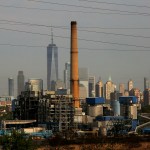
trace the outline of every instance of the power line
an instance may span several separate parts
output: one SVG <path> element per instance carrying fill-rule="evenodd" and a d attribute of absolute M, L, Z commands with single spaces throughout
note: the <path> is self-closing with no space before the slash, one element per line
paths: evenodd
<path fill-rule="evenodd" d="M 63 3 L 51 2 L 47 1 L 33 0 L 27 0 L 30 1 L 39 3 L 43 3 L 56 5 L 67 6 L 72 7 L 83 8 L 90 9 L 94 10 L 92 9 L 96 10 L 94 9 L 99 10 L 104 10 L 118 12 L 124 13 L 128 13 L 142 15 L 150 15 L 149 13 L 143 13 L 135 12 L 127 11 L 112 9 L 111 9 L 96 7 L 85 6 L 79 5 L 67 4 Z"/>
<path fill-rule="evenodd" d="M 12 20 L 0 19 L 0 21 L 4 22 L 17 23 L 13 25 L 21 25 L 36 26 L 51 27 L 56 28 L 69 29 L 69 27 L 65 26 L 59 26 L 53 25 L 55 26 L 51 25 L 40 24 L 32 23 L 24 22 Z M 136 30 L 143 29 L 141 30 L 150 29 L 150 27 L 141 27 L 143 28 L 139 27 L 98 27 L 94 26 L 96 27 L 92 26 L 94 27 L 90 26 L 83 26 L 85 27 L 81 26 L 77 27 L 82 29 L 83 28 L 87 28 L 92 29 L 90 28 L 99 29 L 112 29 L 117 30 L 117 29 L 121 30 L 128 29 L 126 30 L 131 29 L 133 30 L 134 29 Z"/>
<path fill-rule="evenodd" d="M 132 15 L 136 16 L 134 15 L 150 16 L 150 13 L 145 13 L 131 12 L 126 11 L 126 14 L 125 12 L 123 13 L 118 13 L 120 12 L 122 11 L 115 12 L 117 13 L 114 13 L 110 12 L 112 13 L 106 12 L 108 13 L 100 12 L 92 12 L 94 11 L 90 12 L 89 11 L 87 12 L 88 11 L 83 11 L 69 10 L 60 10 L 56 9 L 58 10 L 54 9 L 50 8 L 52 9 L 47 8 L 49 9 L 44 8 L 30 7 L 19 6 L 11 5 L 4 5 L 0 4 L 0 7 L 12 8 L 21 9 L 33 10 L 48 11 L 55 11 L 66 12 L 70 12 L 74 13 L 72 12 L 81 13 L 89 14 L 94 13 L 100 14 L 111 15 L 109 14 L 114 15 Z M 98 9 L 100 10 L 104 10 L 113 11 L 118 11 L 116 10 L 106 9 L 100 8 Z"/>
<path fill-rule="evenodd" d="M 145 46 L 141 46 L 137 45 L 139 46 L 131 44 L 126 44 L 114 42 L 100 41 L 86 39 L 78 38 L 78 40 L 80 40 L 90 42 L 102 43 L 115 45 L 126 46 L 131 46 L 145 48 L 150 48 L 150 47 Z M 26 33 L 38 35 L 48 36 L 52 36 L 49 34 L 34 32 L 26 31 L 14 29 L 4 28 L 0 28 L 0 29 L 9 31 L 13 31 L 17 32 Z M 70 37 L 60 36 L 54 35 L 54 37 L 62 38 L 69 39 L 70 39 Z"/>
<path fill-rule="evenodd" d="M 8 22 L 5 24 L 10 23 L 17 23 L 14 25 L 22 25 L 33 26 L 46 27 L 51 28 L 51 27 L 55 28 L 68 29 L 70 29 L 65 26 L 58 26 L 54 25 L 56 26 L 50 25 L 39 24 L 26 22 L 16 21 L 12 20 L 0 19 L 0 21 L 4 22 Z"/>
<path fill-rule="evenodd" d="M 94 3 L 98 3 L 102 4 L 100 3 L 104 4 L 108 4 L 122 6 L 128 6 L 131 7 L 129 6 L 133 7 L 144 8 L 150 8 L 149 6 L 143 5 L 136 5 L 130 4 L 120 3 L 106 2 L 102 1 L 104 2 L 100 1 L 102 2 L 91 0 L 93 1 L 89 0 L 80 0 L 78 1 L 88 2 L 92 3 L 90 2 Z"/>
<path fill-rule="evenodd" d="M 125 52 L 144 52 L 142 51 L 146 52 L 150 52 L 150 50 L 143 50 L 145 49 L 141 50 L 138 50 L 134 49 L 136 50 L 126 49 L 127 50 L 123 49 L 122 50 L 114 49 L 101 49 L 87 48 L 79 47 L 79 50 L 96 51 L 110 51 Z M 7 46 L 16 47 L 20 47 L 35 48 L 46 48 L 46 46 L 40 45 L 32 45 L 18 44 L 3 43 L 0 43 L 1 46 Z M 58 48 L 65 49 L 69 49 L 69 50 L 71 49 L 67 47 L 63 47 L 61 46 Z"/>
<path fill-rule="evenodd" d="M 139 27 L 98 27 L 94 26 L 96 27 L 92 26 L 94 27 L 90 26 L 83 26 L 85 27 L 80 26 L 79 28 L 83 28 L 92 29 L 90 28 L 94 29 L 92 28 L 97 29 L 107 29 L 120 30 L 131 30 L 129 29 L 134 30 L 144 30 L 147 29 L 145 30 L 150 29 L 149 27 L 141 27 L 143 28 Z"/>
<path fill-rule="evenodd" d="M 114 42 L 100 41 L 86 39 L 80 38 L 77 39 L 79 40 L 89 42 L 94 42 L 99 43 L 110 44 L 114 45 L 127 46 L 135 47 L 146 48 L 150 48 L 150 47 L 138 45 L 130 44 L 126 44 Z M 8 31 L 13 31 L 17 32 L 26 33 L 38 35 L 48 36 L 52 36 L 49 34 L 47 34 L 35 32 L 26 31 L 14 29 L 4 28 L 0 28 L 0 29 Z M 70 39 L 70 37 L 61 36 L 55 35 L 53 36 L 56 37 L 61 38 Z"/>
<path fill-rule="evenodd" d="M 20 6 L 8 5 L 1 5 L 0 3 L 0 7 L 4 7 L 8 8 L 6 7 L 10 8 L 25 9 L 30 10 L 34 10 L 47 11 L 51 11 L 66 12 L 70 12 L 75 13 L 73 12 L 79 13 L 83 13 L 87 14 L 91 13 L 89 14 L 94 13 L 101 14 L 105 14 L 108 15 L 106 14 L 110 15 L 109 14 L 124 15 L 131 15 L 133 14 L 125 14 L 115 13 L 111 13 L 97 12 L 82 11 L 70 10 L 65 10 L 51 9 L 53 8 L 49 9 L 44 8 L 30 7 L 24 7 Z M 139 14 L 135 14 L 133 15 L 138 15 Z"/>
<path fill-rule="evenodd" d="M 118 33 L 105 32 L 99 31 L 91 31 L 82 29 L 78 29 L 79 31 L 88 32 L 99 33 L 112 35 L 121 36 L 133 37 L 140 38 L 150 38 L 150 37 L 143 36 L 139 35 L 126 34 Z M 18 25 L 23 25 L 36 26 L 49 27 L 58 28 L 65 29 L 69 30 L 70 29 L 64 26 L 52 26 L 41 24 L 34 24 L 25 22 L 15 21 L 4 20 L 0 20 L 1 21 L 5 21 L 9 23 L 11 22 L 16 23 L 18 24 L 16 25 L 20 24 Z"/>
<path fill-rule="evenodd" d="M 125 34 L 119 33 L 112 33 L 108 32 L 96 31 L 83 30 L 77 29 L 80 31 L 92 32 L 97 33 L 107 34 L 111 35 L 124 36 L 130 37 L 143 38 L 150 38 L 150 37 L 149 37 L 138 35 Z"/>

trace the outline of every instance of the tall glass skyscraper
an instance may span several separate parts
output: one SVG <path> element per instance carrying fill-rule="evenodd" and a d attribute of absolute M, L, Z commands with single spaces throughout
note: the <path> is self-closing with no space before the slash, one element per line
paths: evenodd
<path fill-rule="evenodd" d="M 20 95 L 23 90 L 24 92 L 24 78 L 23 71 L 18 71 L 17 81 L 18 91 L 18 95 Z"/>
<path fill-rule="evenodd" d="M 95 97 L 95 76 L 90 76 L 89 79 L 89 97 Z"/>
<path fill-rule="evenodd" d="M 14 79 L 12 78 L 8 78 L 8 95 L 10 96 L 14 96 Z"/>
<path fill-rule="evenodd" d="M 65 88 L 68 89 L 70 89 L 70 62 L 66 62 L 65 64 L 64 77 Z"/>
<path fill-rule="evenodd" d="M 52 43 L 48 45 L 47 50 L 47 90 L 54 90 L 53 88 L 55 83 L 58 79 L 58 49 L 56 45 L 54 44 L 53 43 L 53 35 L 52 37 Z"/>

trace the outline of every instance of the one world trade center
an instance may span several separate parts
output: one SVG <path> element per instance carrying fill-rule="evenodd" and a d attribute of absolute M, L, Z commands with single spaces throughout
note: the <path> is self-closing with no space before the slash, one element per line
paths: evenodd
<path fill-rule="evenodd" d="M 55 90 L 55 86 L 54 86 L 56 81 L 58 80 L 58 47 L 54 44 L 53 43 L 53 34 L 52 36 L 52 43 L 48 45 L 47 50 L 47 90 L 51 90 L 53 91 Z"/>

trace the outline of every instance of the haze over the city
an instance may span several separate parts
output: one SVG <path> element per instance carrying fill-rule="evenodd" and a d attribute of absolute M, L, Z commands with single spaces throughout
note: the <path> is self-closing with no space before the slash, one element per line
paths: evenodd
<path fill-rule="evenodd" d="M 0 81 L 0 94 L 3 95 L 8 93 L 8 78 L 13 76 L 16 85 L 17 74 L 19 70 L 23 70 L 26 80 L 29 78 L 42 78 L 46 89 L 46 77 L 47 71 L 46 60 L 47 47 L 51 42 L 51 32 L 53 32 L 53 39 L 58 48 L 59 62 L 59 77 L 63 80 L 63 71 L 65 67 L 65 62 L 70 61 L 70 22 L 74 20 L 77 21 L 78 29 L 79 64 L 79 67 L 85 67 L 89 68 L 89 75 L 95 75 L 97 80 L 100 76 L 105 84 L 111 74 L 113 82 L 117 85 L 120 83 L 125 83 L 125 85 L 130 78 L 134 81 L 134 86 L 143 90 L 144 77 L 150 78 L 150 58 L 149 60 L 150 52 L 150 30 L 149 26 L 150 22 L 150 1 L 146 0 L 125 0 L 127 1 L 119 0 L 76 0 L 72 1 L 68 0 L 21 0 L 0 0 Z"/>

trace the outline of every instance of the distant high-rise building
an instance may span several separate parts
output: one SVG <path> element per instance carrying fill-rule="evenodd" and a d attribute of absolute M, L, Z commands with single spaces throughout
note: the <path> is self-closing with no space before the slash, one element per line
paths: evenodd
<path fill-rule="evenodd" d="M 10 96 L 14 96 L 14 79 L 12 78 L 8 78 L 8 95 Z"/>
<path fill-rule="evenodd" d="M 52 43 L 48 45 L 47 50 L 47 89 L 50 90 L 55 90 L 51 87 L 55 87 L 52 85 L 55 84 L 55 83 L 58 79 L 58 49 L 56 45 L 54 44 L 53 43 L 53 34 L 52 36 Z"/>
<path fill-rule="evenodd" d="M 144 90 L 149 88 L 149 82 L 148 78 L 144 78 Z"/>
<path fill-rule="evenodd" d="M 88 95 L 88 91 L 89 87 L 88 82 L 89 75 L 88 70 L 87 68 L 79 68 L 79 84 L 80 84 L 86 88 L 86 97 L 90 96 Z M 79 93 L 80 95 L 80 90 Z"/>
<path fill-rule="evenodd" d="M 95 97 L 95 76 L 90 76 L 89 79 L 89 97 Z"/>
<path fill-rule="evenodd" d="M 68 63 L 65 63 L 64 77 L 65 88 L 68 89 L 70 89 L 70 62 L 66 62 Z"/>
<path fill-rule="evenodd" d="M 133 81 L 130 79 L 128 82 L 128 91 L 130 91 L 133 87 Z"/>
<path fill-rule="evenodd" d="M 106 82 L 105 87 L 105 98 L 106 100 L 110 100 L 110 94 L 115 91 L 115 86 L 111 80 L 111 77 L 108 78 L 110 79 Z"/>
<path fill-rule="evenodd" d="M 115 100 L 119 100 L 119 97 L 124 95 L 121 95 L 123 94 L 119 92 L 119 91 L 115 91 L 111 93 L 110 94 L 110 99 L 111 101 Z"/>
<path fill-rule="evenodd" d="M 79 86 L 79 96 L 80 100 L 85 100 L 87 97 L 87 90 L 85 86 L 81 84 Z"/>
<path fill-rule="evenodd" d="M 126 90 L 125 89 L 124 96 L 129 96 L 129 92 L 130 91 Z"/>
<path fill-rule="evenodd" d="M 150 87 L 149 89 L 145 89 L 144 92 L 144 106 L 150 105 Z"/>
<path fill-rule="evenodd" d="M 20 95 L 23 90 L 24 92 L 24 78 L 23 71 L 18 71 L 17 81 L 18 95 Z"/>
<path fill-rule="evenodd" d="M 64 82 L 62 80 L 58 79 L 55 83 L 54 86 L 55 84 L 54 88 L 55 90 L 53 91 L 57 91 L 59 89 L 64 89 Z"/>
<path fill-rule="evenodd" d="M 29 91 L 42 92 L 43 90 L 43 80 L 41 79 L 35 78 L 31 78 L 33 79 L 28 79 L 28 82 L 26 84 L 26 90 Z"/>
<path fill-rule="evenodd" d="M 120 83 L 119 86 L 119 93 L 122 93 L 122 96 L 124 96 L 125 89 L 125 85 L 122 83 Z"/>
<path fill-rule="evenodd" d="M 103 83 L 101 79 L 96 83 L 96 97 L 103 97 L 103 91 L 104 93 L 103 88 Z"/>
<path fill-rule="evenodd" d="M 129 96 L 136 96 L 138 100 L 139 104 L 141 100 L 141 96 L 140 89 L 136 88 L 132 88 L 129 92 Z"/>

